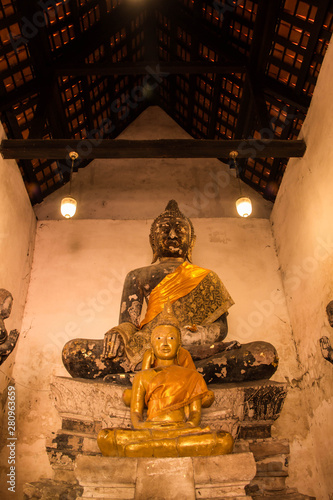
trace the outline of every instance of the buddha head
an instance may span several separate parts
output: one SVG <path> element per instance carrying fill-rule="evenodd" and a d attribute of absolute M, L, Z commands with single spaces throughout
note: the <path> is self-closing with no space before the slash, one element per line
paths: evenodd
<path fill-rule="evenodd" d="M 151 344 L 155 359 L 156 358 L 162 360 L 176 360 L 180 345 L 181 345 L 181 338 L 179 322 L 174 314 L 170 301 L 168 300 L 158 318 L 158 320 L 151 334 Z"/>
<path fill-rule="evenodd" d="M 4 289 L 0 289 L 0 316 L 3 320 L 9 317 L 11 312 L 13 302 L 13 298 L 11 294 L 8 290 Z"/>
<path fill-rule="evenodd" d="M 162 360 L 173 360 L 177 358 L 177 355 L 180 344 L 180 333 L 178 329 L 171 325 L 160 325 L 155 327 L 152 333 L 151 338 L 151 343 L 155 358 Z"/>
<path fill-rule="evenodd" d="M 192 223 L 179 209 L 177 202 L 174 200 L 170 200 L 165 209 L 154 221 L 151 227 L 150 236 L 150 241 L 153 251 L 153 264 L 157 259 L 165 257 L 173 257 L 186 259 L 191 263 L 192 255 L 192 250 L 195 240 L 195 235 Z"/>
<path fill-rule="evenodd" d="M 326 311 L 328 319 L 328 321 L 331 327 L 333 327 L 333 300 L 332 300 L 327 304 L 326 309 Z"/>

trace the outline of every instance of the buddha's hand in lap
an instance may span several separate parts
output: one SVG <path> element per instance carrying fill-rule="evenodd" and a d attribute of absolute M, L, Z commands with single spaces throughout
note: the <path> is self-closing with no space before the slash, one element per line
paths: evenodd
<path fill-rule="evenodd" d="M 123 354 L 119 351 L 123 351 L 123 344 L 120 336 L 115 329 L 112 329 L 107 332 L 106 332 L 104 337 L 103 352 L 102 357 L 105 358 L 114 358 L 118 355 L 119 355 Z"/>
<path fill-rule="evenodd" d="M 198 345 L 211 344 L 218 341 L 220 336 L 220 326 L 217 324 L 213 324 L 208 326 L 194 325 L 187 325 L 181 328 L 181 335 L 183 343 L 189 345 Z"/>
<path fill-rule="evenodd" d="M 135 424 L 135 429 L 158 429 L 163 430 L 172 429 L 176 427 L 180 426 L 174 423 L 176 422 L 172 422 L 162 421 L 164 422 L 158 421 L 137 421 Z M 181 426 L 182 428 L 184 424 L 182 422 Z"/>
<path fill-rule="evenodd" d="M 161 421 L 160 421 L 142 421 L 144 422 L 137 423 L 135 429 L 147 429 L 167 431 L 169 430 L 192 429 L 197 428 L 197 425 L 190 421 L 184 422 Z"/>
<path fill-rule="evenodd" d="M 323 357 L 331 362 L 333 361 L 333 351 L 329 338 L 326 336 L 324 336 L 320 338 L 320 344 L 321 350 Z"/>

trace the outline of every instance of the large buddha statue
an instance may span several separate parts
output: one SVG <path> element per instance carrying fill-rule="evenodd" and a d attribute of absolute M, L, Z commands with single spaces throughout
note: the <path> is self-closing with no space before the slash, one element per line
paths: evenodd
<path fill-rule="evenodd" d="M 181 350 L 181 339 L 178 321 L 173 314 L 172 307 L 168 301 L 151 333 L 151 347 L 147 352 L 145 362 L 150 366 L 135 375 L 130 398 L 132 430 L 115 428 L 105 429 L 99 432 L 97 441 L 103 456 L 140 457 L 168 457 L 201 456 L 219 455 L 231 453 L 233 446 L 233 437 L 227 432 L 212 432 L 209 427 L 202 428 L 199 426 L 201 418 L 201 408 L 207 400 L 213 401 L 210 395 L 203 377 L 197 372 L 193 363 L 191 367 L 179 366 L 179 357 Z M 185 353 L 189 363 L 192 362 L 189 353 Z M 147 406 L 147 418 L 144 420 L 144 410 Z"/>
<path fill-rule="evenodd" d="M 175 315 L 179 321 L 183 347 L 189 351 L 198 370 L 208 383 L 238 382 L 268 378 L 276 371 L 278 360 L 275 348 L 267 342 L 254 342 L 242 345 L 237 342 L 223 342 L 228 332 L 227 320 L 228 310 L 234 302 L 218 276 L 212 271 L 192 264 L 192 249 L 196 239 L 192 222 L 181 213 L 176 202 L 171 200 L 164 211 L 153 222 L 150 233 L 150 241 L 153 252 L 153 260 L 152 265 L 130 271 L 125 280 L 121 301 L 119 324 L 106 333 L 104 340 L 76 339 L 69 341 L 63 349 L 63 361 L 66 368 L 73 377 L 115 379 L 120 382 L 122 377 L 127 382 L 126 374 L 140 369 L 142 358 L 149 344 L 152 331 L 159 320 L 159 316 L 168 298 L 172 304 Z M 179 364 L 185 367 L 187 361 L 180 355 Z"/>

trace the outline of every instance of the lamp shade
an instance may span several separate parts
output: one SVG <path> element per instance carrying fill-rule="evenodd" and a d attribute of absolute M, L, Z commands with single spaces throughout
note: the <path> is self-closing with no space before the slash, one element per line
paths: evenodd
<path fill-rule="evenodd" d="M 76 211 L 77 203 L 75 199 L 71 197 L 66 197 L 62 199 L 61 204 L 61 213 L 65 218 L 69 218 L 73 217 Z"/>
<path fill-rule="evenodd" d="M 242 217 L 248 217 L 252 212 L 252 204 L 250 199 L 246 197 L 240 197 L 236 202 L 236 207 L 238 214 Z"/>

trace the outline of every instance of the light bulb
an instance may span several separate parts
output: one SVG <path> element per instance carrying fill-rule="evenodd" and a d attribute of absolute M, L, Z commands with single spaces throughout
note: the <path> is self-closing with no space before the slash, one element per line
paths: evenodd
<path fill-rule="evenodd" d="M 62 199 L 61 204 L 61 213 L 65 218 L 69 218 L 73 217 L 76 212 L 77 203 L 75 199 L 71 197 L 66 197 Z"/>
<path fill-rule="evenodd" d="M 238 214 L 242 217 L 248 217 L 252 212 L 252 204 L 250 199 L 246 197 L 240 197 L 236 202 L 236 206 Z"/>

